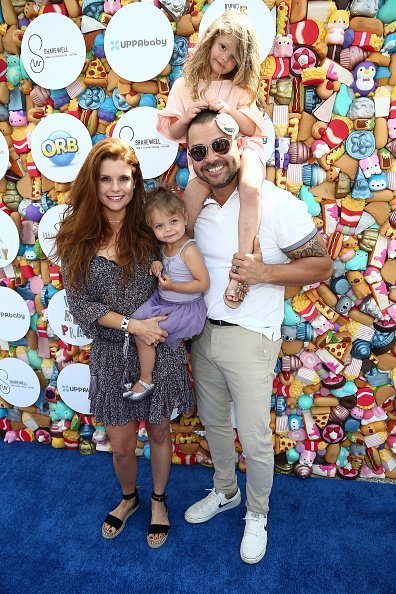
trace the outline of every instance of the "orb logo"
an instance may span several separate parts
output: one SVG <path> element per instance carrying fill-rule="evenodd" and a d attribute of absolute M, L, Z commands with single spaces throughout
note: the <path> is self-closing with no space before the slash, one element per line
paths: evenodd
<path fill-rule="evenodd" d="M 50 160 L 54 165 L 62 167 L 69 165 L 75 157 L 79 149 L 77 139 L 71 136 L 68 132 L 62 131 L 55 131 L 49 135 L 48 139 L 43 142 L 41 146 L 42 154 Z"/>

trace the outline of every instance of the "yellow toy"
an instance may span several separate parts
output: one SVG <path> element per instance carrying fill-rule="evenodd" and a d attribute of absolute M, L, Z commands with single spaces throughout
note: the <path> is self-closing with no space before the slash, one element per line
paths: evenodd
<path fill-rule="evenodd" d="M 336 10 L 330 14 L 329 20 L 327 24 L 328 33 L 327 34 L 327 43 L 332 44 L 338 45 L 342 45 L 344 41 L 345 32 L 349 25 L 349 12 L 345 10 Z"/>

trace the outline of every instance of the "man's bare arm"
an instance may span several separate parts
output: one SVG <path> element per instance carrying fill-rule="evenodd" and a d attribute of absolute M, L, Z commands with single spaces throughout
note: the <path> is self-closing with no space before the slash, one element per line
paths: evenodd
<path fill-rule="evenodd" d="M 311 257 L 327 257 L 328 255 L 327 249 L 325 245 L 321 236 L 317 233 L 315 236 L 306 243 L 299 247 L 293 250 L 285 252 L 288 257 L 292 260 Z"/>
<path fill-rule="evenodd" d="M 231 278 L 240 281 L 245 281 L 250 285 L 262 283 L 284 286 L 298 286 L 326 280 L 332 276 L 333 265 L 321 236 L 317 233 L 312 239 L 295 249 L 284 253 L 291 259 L 290 263 L 269 265 L 263 262 L 258 238 L 255 239 L 253 254 L 247 254 L 235 253 L 232 263 Z"/>

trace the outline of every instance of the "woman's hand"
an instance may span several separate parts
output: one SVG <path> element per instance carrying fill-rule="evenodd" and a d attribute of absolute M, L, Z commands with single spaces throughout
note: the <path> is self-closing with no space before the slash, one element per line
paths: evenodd
<path fill-rule="evenodd" d="M 150 268 L 150 274 L 155 276 L 158 277 L 161 273 L 163 269 L 163 265 L 161 261 L 153 261 Z"/>
<path fill-rule="evenodd" d="M 143 342 L 148 345 L 155 345 L 160 342 L 164 342 L 168 334 L 165 330 L 161 329 L 157 322 L 165 320 L 168 316 L 155 316 L 155 317 L 143 320 L 133 320 L 135 323 L 134 331 L 133 334 L 139 339 Z"/>
<path fill-rule="evenodd" d="M 175 285 L 177 284 L 173 282 L 169 276 L 165 275 L 160 275 L 158 278 L 158 285 L 161 290 L 169 291 L 174 290 L 175 290 Z"/>
<path fill-rule="evenodd" d="M 229 114 L 231 109 L 229 105 L 229 104 L 224 101 L 219 99 L 216 99 L 209 102 L 209 109 L 216 111 L 219 113 L 224 113 Z"/>

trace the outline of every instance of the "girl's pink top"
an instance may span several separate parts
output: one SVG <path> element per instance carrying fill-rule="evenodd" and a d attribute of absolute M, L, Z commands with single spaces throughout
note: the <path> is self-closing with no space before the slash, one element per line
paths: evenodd
<path fill-rule="evenodd" d="M 237 109 L 255 123 L 256 127 L 253 135 L 244 137 L 243 147 L 253 149 L 259 156 L 264 166 L 266 161 L 265 157 L 263 139 L 266 136 L 264 118 L 262 114 L 255 103 L 251 104 L 249 96 L 247 92 L 239 87 L 232 84 L 231 80 L 226 79 L 211 82 L 204 96 L 208 101 L 218 99 L 222 100 L 229 104 L 232 108 Z M 166 108 L 159 111 L 157 126 L 157 130 L 167 138 L 172 139 L 169 128 L 171 123 L 171 118 L 179 118 L 185 114 L 189 106 L 193 101 L 189 92 L 185 86 L 183 77 L 176 79 L 169 94 Z M 198 94 L 204 89 L 205 85 L 204 81 L 200 81 L 198 85 Z M 178 139 L 181 144 L 186 144 L 186 137 Z M 190 180 L 191 176 L 191 166 L 190 168 Z"/>

